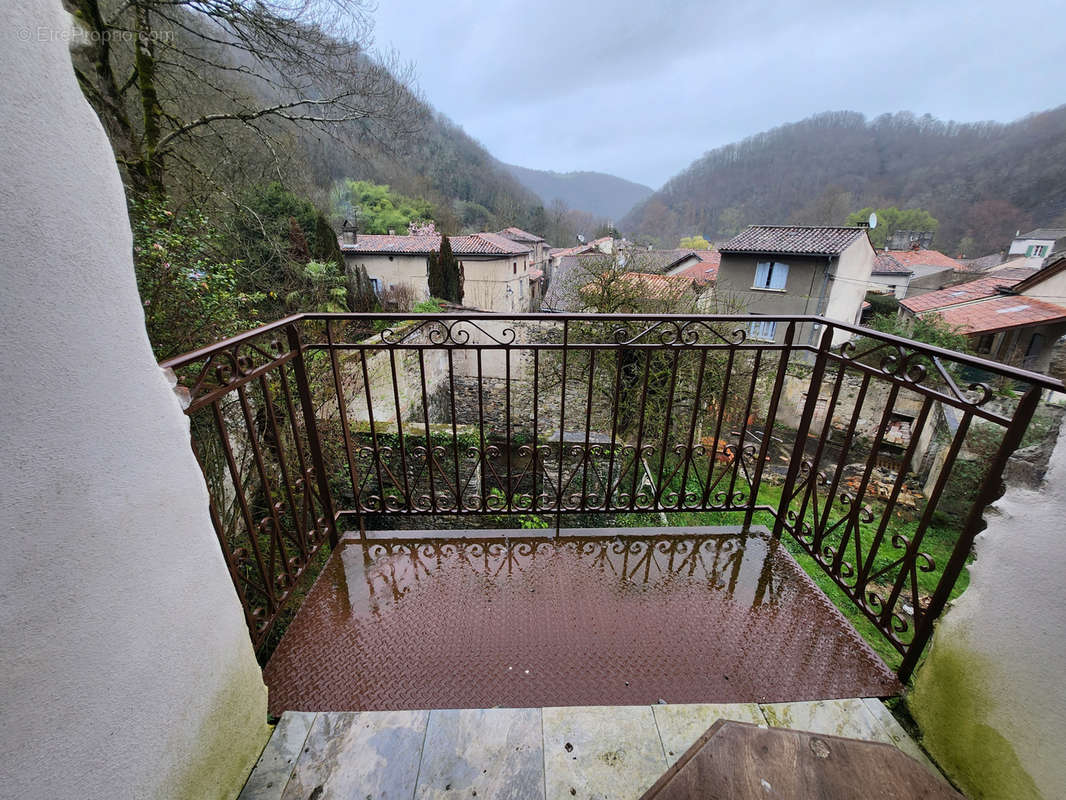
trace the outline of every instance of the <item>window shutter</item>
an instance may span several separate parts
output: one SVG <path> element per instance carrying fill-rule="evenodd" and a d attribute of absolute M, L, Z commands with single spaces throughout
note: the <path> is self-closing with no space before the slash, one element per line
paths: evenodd
<path fill-rule="evenodd" d="M 1027 247 L 1026 254 L 1025 252 L 1026 257 L 1030 257 L 1032 255 L 1033 247 L 1032 245 L 1031 245 Z"/>
<path fill-rule="evenodd" d="M 770 266 L 770 262 L 761 262 L 757 264 L 754 286 L 764 288 L 768 287 L 769 280 Z"/>
<path fill-rule="evenodd" d="M 779 263 L 774 263 L 771 275 L 771 282 L 769 288 L 776 289 L 785 289 L 789 267 L 785 264 Z"/>

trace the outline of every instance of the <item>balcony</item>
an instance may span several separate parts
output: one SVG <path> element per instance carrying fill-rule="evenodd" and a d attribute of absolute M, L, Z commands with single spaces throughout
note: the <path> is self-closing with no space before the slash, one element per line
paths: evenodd
<path fill-rule="evenodd" d="M 1002 471 L 1040 409 L 1042 391 L 1062 386 L 1045 376 L 815 317 L 463 314 L 296 315 L 170 361 L 191 422 L 193 446 L 209 487 L 212 519 L 271 692 L 272 712 L 650 704 L 669 696 L 669 702 L 772 702 L 898 695 L 921 658 L 938 615 L 965 584 L 965 567 L 986 506 L 1002 493 Z M 784 334 L 777 343 L 753 338 L 750 326 L 773 322 Z"/>

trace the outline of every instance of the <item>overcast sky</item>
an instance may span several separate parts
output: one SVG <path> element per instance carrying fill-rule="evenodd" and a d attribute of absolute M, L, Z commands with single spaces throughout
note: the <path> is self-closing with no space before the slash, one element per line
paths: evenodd
<path fill-rule="evenodd" d="M 1062 0 L 833 2 L 755 2 L 713 3 L 684 0 L 497 0 L 488 3 L 469 0 L 379 0 L 375 36 L 377 49 L 393 48 L 413 65 L 426 99 L 485 145 L 500 160 L 540 169 L 604 171 L 656 187 L 709 149 L 824 110 L 856 110 L 871 116 L 888 111 L 908 110 L 961 121 L 1013 119 L 1066 102 L 1063 62 L 1066 22 Z"/>

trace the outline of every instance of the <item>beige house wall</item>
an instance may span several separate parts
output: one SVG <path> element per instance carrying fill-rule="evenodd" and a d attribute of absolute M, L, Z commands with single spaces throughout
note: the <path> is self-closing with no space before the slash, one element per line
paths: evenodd
<path fill-rule="evenodd" d="M 988 514 L 989 526 L 976 540 L 976 558 L 970 568 L 970 585 L 939 622 L 928 657 L 918 672 L 907 704 L 922 729 L 924 746 L 970 797 L 1009 800 L 1062 797 L 1066 791 L 1066 761 L 1061 756 L 1062 742 L 1066 740 L 1066 693 L 1062 689 L 1062 671 L 1066 658 L 1066 595 L 1061 590 L 1062 564 L 1066 558 L 1066 537 L 1062 537 L 1062 521 L 1066 514 L 1066 435 L 1060 435 L 1041 491 L 1011 489 L 996 505 L 997 514 Z"/>
<path fill-rule="evenodd" d="M 1021 293 L 1025 296 L 1059 305 L 1066 305 L 1066 269 L 1045 278 L 1039 283 Z"/>
<path fill-rule="evenodd" d="M 5 554 L 0 559 L 0 690 L 3 796 L 33 798 L 210 800 L 235 797 L 268 736 L 266 694 L 240 606 L 209 517 L 207 490 L 190 446 L 189 423 L 149 347 L 132 265 L 132 240 L 123 189 L 110 144 L 75 80 L 67 47 L 72 22 L 57 0 L 14 0 L 6 5 L 10 34 L 0 52 L 2 106 L 0 164 L 0 244 L 7 255 L 0 277 L 0 306 L 6 333 L 0 363 L 3 404 L 0 427 L 4 482 L 0 505 Z M 15 30 L 48 31 L 56 36 L 22 41 Z"/>
<path fill-rule="evenodd" d="M 345 253 L 346 264 L 365 266 L 369 278 L 380 280 L 382 289 L 400 285 L 408 285 L 415 293 L 419 300 L 429 299 L 428 280 L 428 261 L 425 255 L 380 255 L 356 253 Z"/>
<path fill-rule="evenodd" d="M 880 291 L 886 294 L 891 293 L 898 301 L 907 296 L 908 287 L 910 280 L 910 276 L 902 273 L 890 273 L 888 274 L 871 274 L 869 281 L 870 285 L 868 288 L 872 291 Z"/>
<path fill-rule="evenodd" d="M 528 255 L 524 254 L 517 256 L 488 260 L 461 258 L 464 268 L 464 306 L 502 313 L 518 313 L 530 311 L 532 300 L 530 293 Z"/>

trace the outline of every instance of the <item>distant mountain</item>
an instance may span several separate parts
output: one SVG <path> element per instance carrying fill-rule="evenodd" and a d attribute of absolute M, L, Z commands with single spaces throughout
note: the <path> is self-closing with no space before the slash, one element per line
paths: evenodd
<path fill-rule="evenodd" d="M 528 189 L 540 197 L 547 207 L 556 199 L 560 199 L 568 208 L 587 212 L 610 221 L 616 221 L 628 212 L 638 203 L 653 194 L 654 190 L 647 186 L 604 173 L 583 171 L 563 173 L 531 169 L 503 163 L 504 168 Z"/>
<path fill-rule="evenodd" d="M 1017 230 L 1066 221 L 1066 105 L 1006 124 L 991 122 L 961 124 L 908 113 L 886 114 L 869 121 L 856 112 L 830 112 L 782 126 L 706 153 L 617 223 L 622 233 L 669 242 L 683 235 L 700 234 L 712 239 L 732 236 L 748 224 L 841 224 L 849 212 L 869 206 L 921 207 L 931 212 L 941 223 L 933 246 L 954 255 L 963 249 L 968 257 L 1004 249 Z"/>

